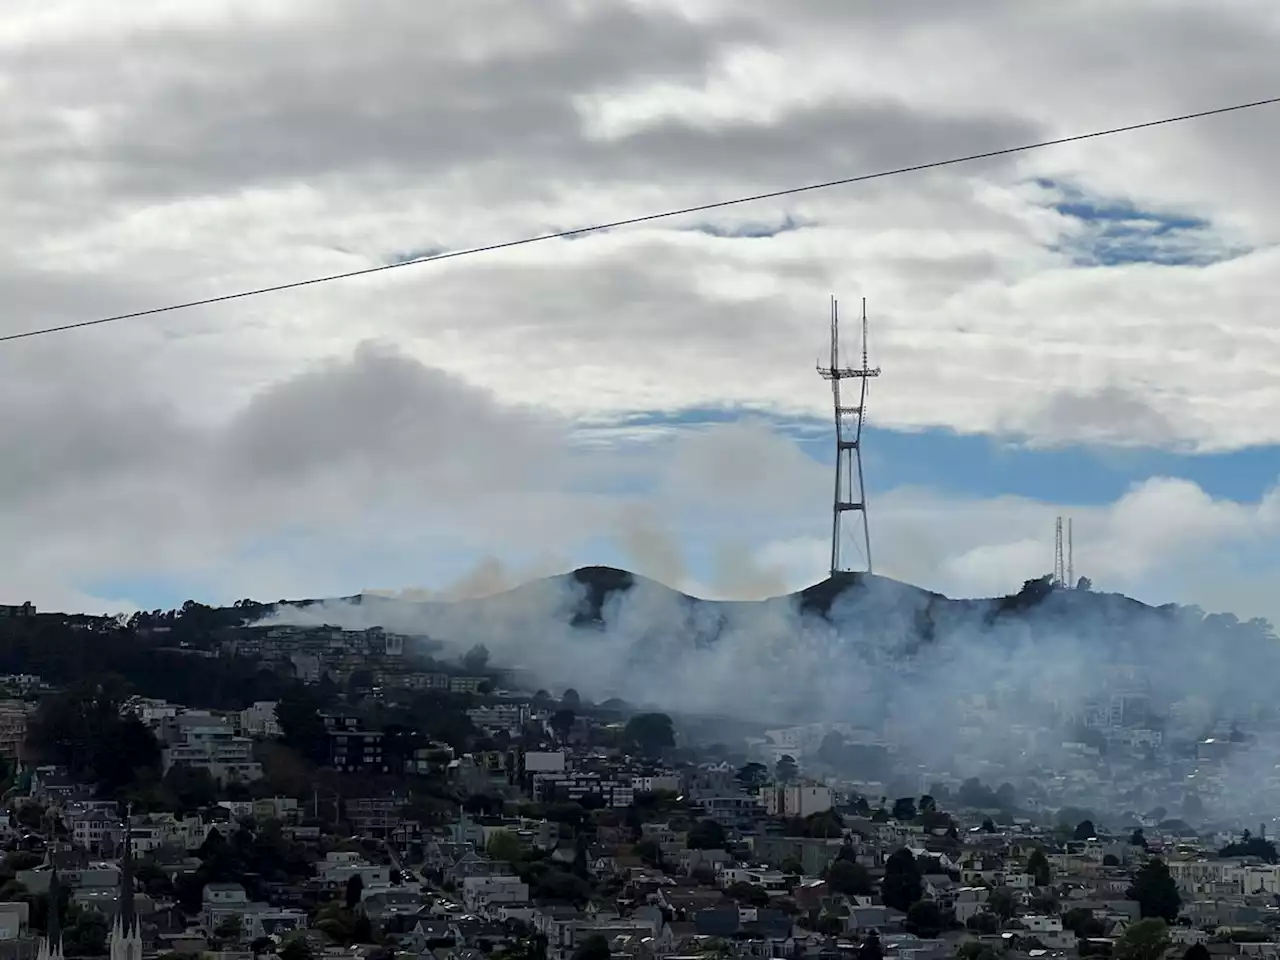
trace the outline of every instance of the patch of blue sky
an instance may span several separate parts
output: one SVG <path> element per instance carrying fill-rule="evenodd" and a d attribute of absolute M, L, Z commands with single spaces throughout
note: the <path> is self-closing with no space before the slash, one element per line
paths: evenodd
<path fill-rule="evenodd" d="M 960 434 L 943 428 L 914 431 L 890 430 L 871 426 L 864 431 L 863 457 L 869 491 L 920 486 L 960 497 L 977 498 L 1012 495 L 1053 503 L 1086 505 L 1112 503 L 1136 485 L 1153 477 L 1179 477 L 1195 483 L 1213 497 L 1245 502 L 1256 501 L 1277 483 L 1280 473 L 1280 447 L 1267 447 L 1204 455 L 1147 448 L 1123 448 L 1101 445 L 1074 445 L 1050 448 L 1031 447 L 1010 438 Z M 817 462 L 831 466 L 835 456 L 831 423 L 819 418 L 790 418 L 733 409 L 701 409 L 667 413 L 655 412 L 637 413 L 622 420 L 623 429 L 612 438 L 619 450 L 636 452 L 653 439 L 751 418 L 788 437 Z M 606 426 L 599 435 L 604 443 Z"/>
<path fill-rule="evenodd" d="M 384 262 L 389 265 L 404 264 L 419 260 L 424 260 L 433 258 L 449 252 L 448 248 L 440 247 L 425 247 L 397 252 L 393 252 L 384 258 Z"/>
<path fill-rule="evenodd" d="M 725 239 L 763 239 L 806 228 L 814 224 L 787 214 L 782 220 L 760 221 L 745 221 L 731 224 L 721 223 L 701 222 L 686 229 Z"/>
<path fill-rule="evenodd" d="M 210 602 L 207 593 L 207 585 L 196 580 L 187 580 L 156 575 L 143 575 L 134 577 L 126 576 L 95 579 L 76 585 L 87 595 L 110 601 L 128 601 L 148 610 L 179 608 L 187 599 L 195 599 L 203 603 Z"/>
<path fill-rule="evenodd" d="M 1052 209 L 1075 222 L 1077 228 L 1054 248 L 1068 256 L 1079 266 L 1118 266 L 1130 264 L 1184 265 L 1205 266 L 1247 253 L 1247 248 L 1230 243 L 1209 220 L 1173 211 L 1144 210 L 1125 200 L 1090 195 L 1071 185 L 1040 179 L 1037 184 L 1053 194 Z"/>

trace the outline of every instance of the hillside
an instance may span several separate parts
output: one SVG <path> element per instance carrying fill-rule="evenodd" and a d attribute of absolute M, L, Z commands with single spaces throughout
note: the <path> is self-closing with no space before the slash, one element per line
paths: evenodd
<path fill-rule="evenodd" d="M 1042 580 L 1029 580 L 1018 593 L 993 598 L 955 599 L 909 584 L 872 574 L 850 573 L 828 578 L 788 595 L 750 601 L 709 600 L 691 596 L 629 571 L 605 566 L 586 566 L 487 597 L 420 605 L 429 609 L 452 603 L 482 616 L 486 608 L 511 605 L 549 593 L 571 596 L 575 601 L 564 613 L 577 626 L 603 622 L 605 608 L 636 590 L 663 598 L 667 603 L 689 609 L 732 610 L 738 613 L 786 604 L 802 615 L 830 619 L 847 617 L 853 608 L 878 607 L 912 608 L 922 615 L 921 629 L 927 633 L 926 623 L 978 616 L 988 620 L 1041 612 L 1055 616 L 1070 614 L 1100 614 L 1107 618 L 1139 616 L 1163 617 L 1174 608 L 1153 607 L 1122 595 L 1049 588 Z M 355 603 L 387 603 L 386 598 L 367 596 L 348 598 Z M 324 601 L 302 601 L 310 605 Z"/>

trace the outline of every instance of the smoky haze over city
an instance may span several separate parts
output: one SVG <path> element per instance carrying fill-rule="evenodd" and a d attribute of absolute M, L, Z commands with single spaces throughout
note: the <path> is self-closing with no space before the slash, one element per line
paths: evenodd
<path fill-rule="evenodd" d="M 536 682 L 556 692 L 569 685 L 595 701 L 613 698 L 678 714 L 731 718 L 769 728 L 813 724 L 791 751 L 804 767 L 830 766 L 889 793 L 915 794 L 975 777 L 992 788 L 1011 783 L 1020 809 L 1086 808 L 1116 821 L 1162 808 L 1170 818 L 1254 823 L 1270 814 L 1276 793 L 1280 738 L 1272 692 L 1280 651 L 1269 623 L 1182 607 L 1150 607 L 1122 596 L 1053 587 L 1048 578 L 1029 581 L 1016 597 L 959 602 L 884 578 L 865 576 L 825 582 L 803 593 L 756 602 L 695 601 L 658 583 L 602 569 L 539 580 L 487 598 L 422 603 L 376 595 L 279 610 L 268 622 L 386 628 L 441 640 L 456 656 L 481 643 L 499 666 L 523 667 Z"/>

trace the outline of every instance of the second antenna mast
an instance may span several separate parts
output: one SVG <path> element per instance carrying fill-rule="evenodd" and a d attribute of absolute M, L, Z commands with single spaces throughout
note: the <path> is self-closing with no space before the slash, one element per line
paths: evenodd
<path fill-rule="evenodd" d="M 831 551 L 831 575 L 854 572 L 855 568 L 845 561 L 842 548 L 846 533 L 844 529 L 846 515 L 853 513 L 855 530 L 849 532 L 863 549 L 866 573 L 872 572 L 872 560 L 861 452 L 862 434 L 869 380 L 880 375 L 880 367 L 870 368 L 868 361 L 866 300 L 862 299 L 861 334 L 861 363 L 860 367 L 842 366 L 840 356 L 838 301 L 833 297 L 831 301 L 831 339 L 829 364 L 818 366 L 818 373 L 832 384 L 836 441 L 836 459 Z M 842 394 L 841 383 L 846 380 L 856 380 L 856 404 L 848 404 Z"/>

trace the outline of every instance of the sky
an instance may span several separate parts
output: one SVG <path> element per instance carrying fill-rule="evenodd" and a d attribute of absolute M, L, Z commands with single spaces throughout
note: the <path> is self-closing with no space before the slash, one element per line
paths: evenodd
<path fill-rule="evenodd" d="M 867 298 L 873 364 L 864 459 L 876 572 L 956 596 L 1001 595 L 1052 569 L 1054 517 L 1073 517 L 1076 573 L 1138 598 L 1278 618 L 1280 337 L 1273 278 L 1280 266 L 1280 106 L 1244 112 L 0 345 L 0 601 L 87 611 L 389 591 L 419 596 L 471 596 L 591 562 L 625 566 L 704 597 L 767 597 L 822 579 L 827 567 L 832 455 L 829 390 L 813 370 L 826 345 L 831 295 L 852 315 Z M 0 335 L 1042 140 L 1280 95 L 1280 9 L 1270 0 L 1086 0 L 1082 3 L 660 0 L 456 0 L 254 0 L 13 0 L 0 29 Z"/>

